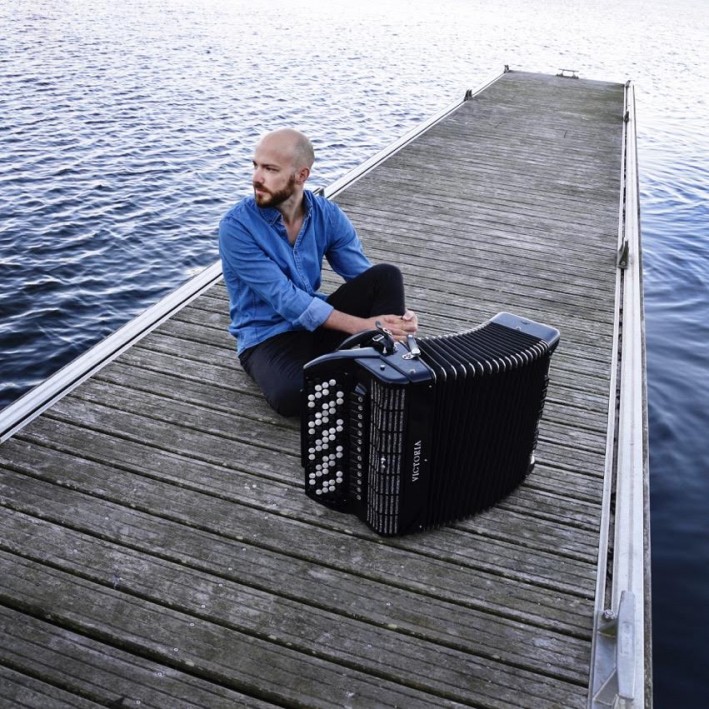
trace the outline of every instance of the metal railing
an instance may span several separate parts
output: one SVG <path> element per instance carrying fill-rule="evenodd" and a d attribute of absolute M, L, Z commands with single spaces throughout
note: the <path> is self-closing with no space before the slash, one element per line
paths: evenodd
<path fill-rule="evenodd" d="M 6 440 L 58 400 L 138 341 L 163 322 L 216 283 L 222 276 L 221 263 L 215 263 L 190 280 L 62 368 L 0 412 L 0 442 Z"/>
<path fill-rule="evenodd" d="M 617 345 L 612 365 L 612 377 L 609 395 L 609 420 L 596 594 L 589 701 L 590 708 L 619 707 L 638 709 L 652 706 L 651 687 L 649 525 L 647 409 L 644 321 L 635 110 L 633 85 L 628 81 L 625 91 L 623 157 L 620 205 L 614 341 Z"/>

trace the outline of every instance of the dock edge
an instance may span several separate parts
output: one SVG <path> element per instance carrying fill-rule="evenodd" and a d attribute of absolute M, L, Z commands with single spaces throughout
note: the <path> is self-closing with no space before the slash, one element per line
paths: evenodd
<path fill-rule="evenodd" d="M 645 333 L 642 282 L 642 266 L 635 102 L 633 85 L 629 81 L 625 87 L 623 149 L 619 219 L 614 350 L 609 398 L 609 417 L 599 550 L 588 708 L 616 707 L 638 709 L 652 707 L 649 469 Z"/>

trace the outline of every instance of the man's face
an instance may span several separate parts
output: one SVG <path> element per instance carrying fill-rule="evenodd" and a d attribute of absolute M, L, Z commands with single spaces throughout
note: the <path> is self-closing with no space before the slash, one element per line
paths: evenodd
<path fill-rule="evenodd" d="M 256 148 L 253 159 L 253 175 L 252 180 L 254 191 L 255 200 L 260 207 L 278 207 L 295 193 L 297 181 L 291 152 L 277 140 L 264 139 Z"/>
<path fill-rule="evenodd" d="M 263 180 L 258 182 L 254 178 L 254 193 L 257 204 L 261 207 L 277 207 L 287 200 L 294 194 L 296 182 L 295 175 L 291 173 L 285 185 L 279 189 L 271 185 L 269 188 Z"/>

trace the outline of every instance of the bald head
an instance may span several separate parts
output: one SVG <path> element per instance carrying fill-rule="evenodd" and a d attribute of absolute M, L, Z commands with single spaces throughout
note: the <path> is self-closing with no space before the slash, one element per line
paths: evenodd
<path fill-rule="evenodd" d="M 314 160 L 313 148 L 306 136 L 294 129 L 286 128 L 274 131 L 263 136 L 256 146 L 252 162 L 254 167 L 253 178 L 254 194 L 257 204 L 262 207 L 275 207 L 284 212 L 302 210 L 302 205 L 304 186 L 310 174 L 310 169 Z"/>
<path fill-rule="evenodd" d="M 303 133 L 291 128 L 283 128 L 271 132 L 262 137 L 257 147 L 278 153 L 285 160 L 290 162 L 294 170 L 299 170 L 303 168 L 311 169 L 314 161 L 314 152 L 311 142 Z"/>

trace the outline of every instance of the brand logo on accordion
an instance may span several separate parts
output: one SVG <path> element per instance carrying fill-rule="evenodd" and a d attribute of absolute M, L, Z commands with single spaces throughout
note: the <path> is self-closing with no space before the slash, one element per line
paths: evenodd
<path fill-rule="evenodd" d="M 412 482 L 415 482 L 419 479 L 420 473 L 421 454 L 422 446 L 421 439 L 414 444 L 413 453 L 412 475 L 411 478 Z"/>

